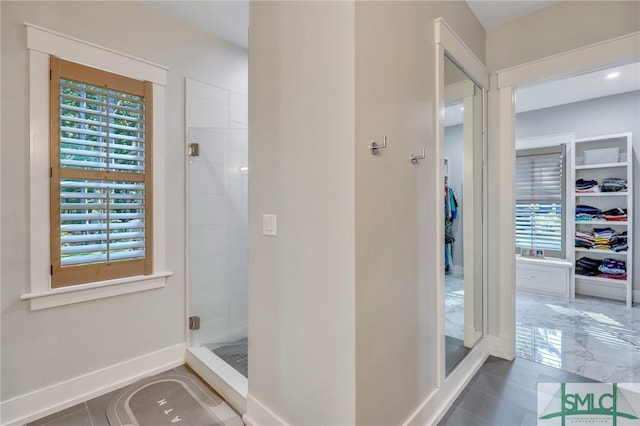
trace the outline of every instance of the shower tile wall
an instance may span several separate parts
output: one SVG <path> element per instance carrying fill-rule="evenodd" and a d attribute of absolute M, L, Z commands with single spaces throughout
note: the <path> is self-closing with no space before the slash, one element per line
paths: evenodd
<path fill-rule="evenodd" d="M 226 343 L 247 337 L 247 194 L 248 172 L 242 169 L 247 166 L 248 137 L 247 97 L 224 89 L 187 79 L 186 115 L 189 143 L 199 143 L 199 156 L 190 158 L 189 174 L 190 214 L 190 315 L 198 315 L 201 319 L 201 329 L 192 333 L 191 345 Z"/>

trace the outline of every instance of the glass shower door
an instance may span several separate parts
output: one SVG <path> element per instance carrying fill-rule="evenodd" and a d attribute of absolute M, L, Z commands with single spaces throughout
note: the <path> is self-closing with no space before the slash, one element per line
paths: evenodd
<path fill-rule="evenodd" d="M 189 166 L 189 197 L 190 201 L 189 216 L 189 258 L 191 346 L 206 347 L 246 377 L 247 373 L 247 193 L 248 189 L 247 148 L 247 129 L 189 128 L 190 157 Z"/>

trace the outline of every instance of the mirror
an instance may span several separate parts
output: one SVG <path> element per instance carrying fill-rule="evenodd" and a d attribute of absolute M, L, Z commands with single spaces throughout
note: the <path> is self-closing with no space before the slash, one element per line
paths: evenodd
<path fill-rule="evenodd" d="M 444 70 L 445 100 L 444 129 L 444 154 L 445 240 L 445 332 L 445 374 L 449 374 L 483 336 L 483 157 L 484 152 L 483 135 L 483 91 L 450 58 L 445 56 Z"/>

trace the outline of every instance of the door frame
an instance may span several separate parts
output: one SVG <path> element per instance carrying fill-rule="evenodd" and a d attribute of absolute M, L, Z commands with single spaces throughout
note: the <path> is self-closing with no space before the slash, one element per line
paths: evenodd
<path fill-rule="evenodd" d="M 437 158 L 436 171 L 439 182 L 444 182 L 444 113 L 446 98 L 444 80 L 444 70 L 445 54 L 464 71 L 482 91 L 482 118 L 483 152 L 486 151 L 487 105 L 487 97 L 490 81 L 490 73 L 484 65 L 466 45 L 444 19 L 439 18 L 434 21 L 435 31 L 436 81 L 436 104 L 434 121 L 436 129 L 436 141 L 433 155 Z M 445 315 L 444 236 L 442 232 L 442 243 L 437 246 L 438 264 L 443 266 L 436 269 L 438 318 L 437 325 L 438 332 L 437 359 L 437 384 L 444 399 L 451 398 L 462 390 L 468 381 L 479 368 L 489 354 L 487 342 L 487 305 L 486 300 L 487 285 L 486 262 L 487 256 L 483 255 L 481 261 L 483 265 L 482 313 L 483 317 L 483 337 L 476 343 L 468 354 L 446 377 L 445 373 L 445 343 L 444 329 Z M 437 197 L 435 204 L 437 211 L 442 212 L 437 217 L 434 232 L 441 233 L 444 228 L 444 197 Z M 483 253 L 487 253 L 486 248 L 487 235 L 486 220 L 483 220 L 482 226 L 483 240 Z M 486 186 L 483 182 L 483 198 L 482 215 L 486 218 Z M 486 158 L 483 158 L 483 176 L 486 176 Z"/>
<path fill-rule="evenodd" d="M 515 239 L 514 209 L 515 197 L 513 185 L 513 179 L 515 167 L 515 121 L 514 94 L 517 87 L 556 78 L 566 77 L 596 69 L 628 63 L 640 60 L 640 31 L 559 54 L 496 72 L 492 77 L 492 87 L 497 88 L 490 96 L 490 107 L 497 114 L 490 114 L 491 128 L 495 137 L 489 147 L 489 205 L 493 206 L 493 213 L 489 218 L 489 235 L 494 237 L 489 243 L 489 251 L 494 254 L 489 264 L 490 311 L 495 313 L 489 320 L 489 349 L 492 355 L 511 360 L 515 355 Z M 506 222 L 512 226 L 503 226 Z M 499 309 L 491 309 L 493 305 Z"/>

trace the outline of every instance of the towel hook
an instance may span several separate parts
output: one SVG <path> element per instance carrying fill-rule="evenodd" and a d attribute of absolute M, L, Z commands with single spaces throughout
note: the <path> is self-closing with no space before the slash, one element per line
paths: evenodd
<path fill-rule="evenodd" d="M 379 145 L 376 141 L 372 141 L 369 145 L 369 149 L 372 155 L 374 155 L 374 156 L 379 154 L 379 149 L 382 149 L 387 148 L 387 139 L 386 134 L 383 138 L 383 144 Z"/>
<path fill-rule="evenodd" d="M 425 148 L 422 148 L 422 152 L 419 156 L 413 153 L 410 154 L 410 160 L 412 164 L 416 165 L 418 162 L 418 160 L 421 160 L 426 158 L 426 153 Z"/>

